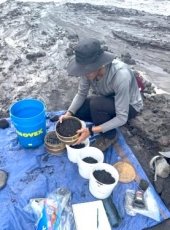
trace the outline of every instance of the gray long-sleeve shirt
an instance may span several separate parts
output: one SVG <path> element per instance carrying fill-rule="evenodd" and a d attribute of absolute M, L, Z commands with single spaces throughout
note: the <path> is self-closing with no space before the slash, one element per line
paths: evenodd
<path fill-rule="evenodd" d="M 132 105 L 135 110 L 139 112 L 143 107 L 143 101 L 136 81 L 135 77 L 131 71 L 126 64 L 116 59 L 112 63 L 106 66 L 106 71 L 104 76 L 98 81 L 94 80 L 89 80 L 85 77 L 81 77 L 80 79 L 78 91 L 73 100 L 68 110 L 74 113 L 81 107 L 85 100 L 89 92 L 90 86 L 97 96 L 98 95 L 107 96 L 114 93 L 115 97 L 115 102 L 116 116 L 110 120 L 100 125 L 102 129 L 102 132 L 106 132 L 112 129 L 119 127 L 123 125 L 127 122 L 129 109 L 129 105 Z"/>

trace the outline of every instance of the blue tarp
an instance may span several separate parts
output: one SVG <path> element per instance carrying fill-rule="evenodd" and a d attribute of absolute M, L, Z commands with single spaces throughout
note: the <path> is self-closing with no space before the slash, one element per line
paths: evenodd
<path fill-rule="evenodd" d="M 35 149 L 25 149 L 21 147 L 17 140 L 15 129 L 12 124 L 6 129 L 0 129 L 0 169 L 7 171 L 9 175 L 6 187 L 0 191 L 0 230 L 30 230 L 35 229 L 35 216 L 25 211 L 25 207 L 28 205 L 30 198 L 37 198 L 46 197 L 47 194 L 60 187 L 63 188 L 67 188 L 71 193 L 71 202 L 73 203 L 86 202 L 96 200 L 90 193 L 88 187 L 88 180 L 82 178 L 79 174 L 77 165 L 68 160 L 66 151 L 59 156 L 56 156 L 48 154 L 43 145 Z M 119 227 L 113 229 L 118 230 L 142 230 L 143 228 L 155 225 L 157 222 L 151 218 L 138 214 L 134 217 L 127 215 L 125 211 L 124 204 L 125 193 L 126 189 L 134 189 L 138 186 L 136 181 L 126 184 L 118 183 L 112 194 L 112 198 L 123 219 Z M 139 177 L 142 178 L 147 179 L 146 175 L 138 161 L 122 135 L 118 129 L 118 138 L 119 154 L 117 149 L 110 147 L 105 154 L 105 163 L 113 164 L 122 158 L 127 158 L 134 166 Z M 150 183 L 150 187 L 155 198 L 159 206 L 162 220 L 170 217 L 170 213 Z M 47 131 L 55 130 L 55 123 L 50 122 L 47 118 Z M 55 114 L 59 114 L 62 112 L 56 112 Z"/>

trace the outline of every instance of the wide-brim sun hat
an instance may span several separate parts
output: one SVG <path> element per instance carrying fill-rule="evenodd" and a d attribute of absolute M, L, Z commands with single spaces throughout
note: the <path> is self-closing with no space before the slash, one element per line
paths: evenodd
<path fill-rule="evenodd" d="M 101 67 L 106 65 L 112 62 L 114 58 L 114 56 L 112 53 L 105 51 L 101 48 L 100 41 L 96 39 L 92 38 L 87 38 L 89 39 L 80 40 L 78 44 L 75 49 L 75 57 L 72 58 L 69 63 L 67 67 L 68 74 L 70 75 L 79 76 L 83 76 L 94 71 L 95 71 Z"/>

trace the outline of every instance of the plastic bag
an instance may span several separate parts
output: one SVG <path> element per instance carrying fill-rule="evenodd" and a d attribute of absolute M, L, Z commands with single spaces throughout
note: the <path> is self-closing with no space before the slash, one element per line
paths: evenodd
<path fill-rule="evenodd" d="M 36 226 L 36 230 L 74 230 L 75 226 L 72 209 L 71 207 L 70 200 L 71 193 L 67 190 L 62 188 L 58 188 L 47 196 L 47 198 L 39 198 L 31 199 L 27 208 L 26 207 L 26 211 L 35 213 L 36 214 L 37 220 Z"/>
<path fill-rule="evenodd" d="M 133 207 L 133 202 L 135 194 L 135 191 L 133 190 L 126 190 L 125 203 L 125 209 L 128 215 L 134 216 L 138 213 L 151 218 L 157 221 L 160 221 L 160 215 L 159 208 L 156 201 L 153 196 L 149 188 L 148 188 L 145 193 L 144 195 L 146 207 L 144 208 Z"/>

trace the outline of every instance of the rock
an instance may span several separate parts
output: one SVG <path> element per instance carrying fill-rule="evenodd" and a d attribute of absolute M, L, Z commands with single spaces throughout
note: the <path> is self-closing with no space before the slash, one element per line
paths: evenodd
<path fill-rule="evenodd" d="M 147 84 L 145 86 L 147 87 L 151 87 L 152 83 L 148 81 L 147 80 L 145 84 Z"/>
<path fill-rule="evenodd" d="M 121 54 L 121 60 L 125 63 L 131 65 L 137 64 L 136 63 L 134 59 L 132 59 L 132 58 L 130 54 L 131 53 L 124 53 L 126 54 Z"/>
<path fill-rule="evenodd" d="M 21 60 L 23 59 L 19 58 L 14 61 L 14 65 L 17 65 L 23 61 Z"/>
<path fill-rule="evenodd" d="M 103 45 L 102 48 L 104 51 L 108 51 L 108 46 L 107 45 Z"/>
<path fill-rule="evenodd" d="M 77 41 L 79 37 L 77 36 L 79 35 L 73 32 L 69 32 L 68 36 L 67 36 L 69 40 L 76 41 Z"/>
<path fill-rule="evenodd" d="M 161 136 L 158 141 L 159 142 L 161 146 L 165 146 L 166 147 L 167 145 L 167 148 L 170 144 L 170 136 Z"/>
<path fill-rule="evenodd" d="M 1 129 L 5 129 L 9 127 L 9 122 L 5 119 L 1 119 L 0 122 L 0 127 Z"/>
<path fill-rule="evenodd" d="M 5 187 L 8 176 L 7 172 L 6 172 L 2 170 L 0 170 L 0 190 L 4 188 Z"/>
<path fill-rule="evenodd" d="M 69 48 L 66 48 L 66 52 L 67 56 L 72 56 L 74 52 L 73 49 Z"/>
<path fill-rule="evenodd" d="M 46 31 L 42 31 L 41 34 L 43 35 L 47 35 L 47 32 Z"/>
<path fill-rule="evenodd" d="M 131 59 L 132 58 L 130 53 L 127 52 L 127 53 L 120 55 L 123 57 L 127 57 L 125 58 Z"/>
<path fill-rule="evenodd" d="M 33 53 L 28 53 L 26 56 L 26 57 L 28 60 L 32 60 L 42 57 L 46 56 L 46 53 L 44 52 L 37 52 Z"/>

